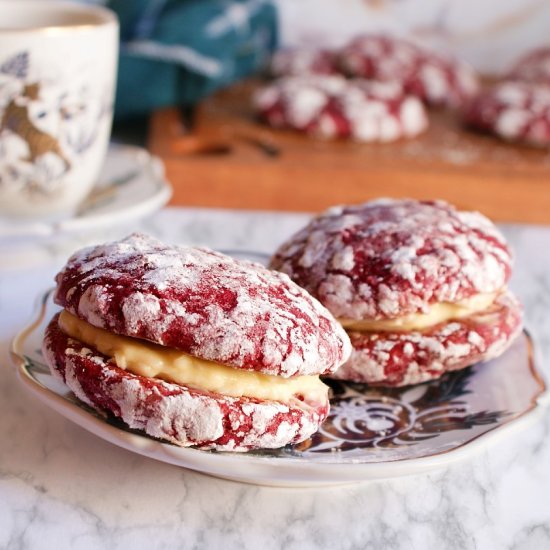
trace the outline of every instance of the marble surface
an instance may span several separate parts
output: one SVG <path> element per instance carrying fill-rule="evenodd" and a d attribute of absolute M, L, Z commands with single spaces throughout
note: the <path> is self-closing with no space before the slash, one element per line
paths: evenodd
<path fill-rule="evenodd" d="M 470 459 L 428 474 L 327 489 L 280 489 L 245 485 L 213 478 L 139 456 L 116 447 L 80 429 L 29 396 L 20 388 L 7 353 L 11 337 L 30 319 L 35 297 L 52 284 L 53 275 L 64 260 L 60 247 L 50 247 L 50 260 L 35 269 L 0 271 L 0 549 L 47 548 L 93 549 L 98 548 L 223 548 L 302 549 L 315 548 L 432 549 L 550 549 L 550 410 L 526 427 L 496 441 Z M 168 241 L 207 245 L 219 249 L 269 251 L 304 223 L 306 215 L 203 210 L 165 209 L 138 227 Z M 516 252 L 516 268 L 512 285 L 525 304 L 527 321 L 539 351 L 543 371 L 550 377 L 550 227 L 516 226 L 503 227 Z"/>

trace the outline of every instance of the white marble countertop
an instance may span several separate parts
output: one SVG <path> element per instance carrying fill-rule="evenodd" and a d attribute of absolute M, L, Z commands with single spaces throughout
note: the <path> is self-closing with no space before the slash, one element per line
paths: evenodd
<path fill-rule="evenodd" d="M 428 474 L 326 489 L 287 489 L 252 486 L 214 478 L 139 456 L 112 445 L 76 426 L 35 400 L 20 387 L 8 356 L 9 340 L 30 318 L 36 296 L 52 284 L 52 277 L 65 258 L 54 253 L 59 247 L 51 247 L 51 262 L 35 268 L 0 273 L 0 549 L 47 548 L 220 548 L 305 549 L 309 548 L 440 549 L 550 549 L 550 410 L 545 411 L 540 419 L 497 440 L 470 459 Z M 220 249 L 237 249 L 269 252 L 307 220 L 306 215 L 201 210 L 165 209 L 137 227 L 167 241 L 206 245 Z M 512 286 L 525 304 L 527 323 L 540 353 L 542 369 L 550 379 L 550 227 L 513 226 L 503 228 L 516 252 L 516 266 Z"/>

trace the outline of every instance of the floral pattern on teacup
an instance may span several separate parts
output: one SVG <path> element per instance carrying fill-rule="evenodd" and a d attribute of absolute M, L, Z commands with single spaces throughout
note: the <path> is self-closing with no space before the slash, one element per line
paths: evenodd
<path fill-rule="evenodd" d="M 78 74 L 71 79 L 72 84 L 70 88 L 60 86 L 58 75 L 45 76 L 33 68 L 30 53 L 22 50 L 0 63 L 0 187 L 9 186 L 14 190 L 23 190 L 33 195 L 52 196 L 63 182 L 63 177 L 80 158 L 95 144 L 102 127 L 110 120 L 112 109 L 111 90 L 106 90 L 98 95 L 96 90 L 91 90 L 84 77 L 80 79 Z"/>

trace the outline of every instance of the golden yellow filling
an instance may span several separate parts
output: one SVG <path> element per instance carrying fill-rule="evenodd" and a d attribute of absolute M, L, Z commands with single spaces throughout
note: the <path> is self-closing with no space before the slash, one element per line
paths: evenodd
<path fill-rule="evenodd" d="M 117 335 L 96 327 L 76 317 L 64 310 L 59 316 L 59 326 L 69 336 L 95 349 L 105 355 L 113 358 L 118 367 L 142 376 L 161 379 L 193 388 L 234 397 L 253 397 L 263 400 L 272 400 L 288 403 L 296 400 L 296 396 L 302 396 L 305 401 L 312 403 L 324 403 L 327 399 L 328 387 L 320 381 L 319 376 L 301 376 L 286 378 L 241 370 L 213 362 L 197 358 L 175 349 L 134 338 Z"/>
<path fill-rule="evenodd" d="M 483 310 L 487 309 L 495 300 L 497 293 L 488 293 L 486 294 L 479 294 L 468 299 L 455 303 L 450 303 L 446 302 L 433 304 L 430 308 L 428 312 L 408 315 L 393 319 L 383 320 L 372 320 L 366 319 L 362 320 L 344 319 L 338 319 L 342 326 L 348 330 L 373 332 L 382 331 L 406 331 L 421 330 L 445 322 L 466 317 Z"/>

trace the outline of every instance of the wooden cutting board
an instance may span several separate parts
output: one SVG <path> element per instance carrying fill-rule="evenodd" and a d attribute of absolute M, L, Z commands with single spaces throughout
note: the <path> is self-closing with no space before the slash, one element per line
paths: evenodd
<path fill-rule="evenodd" d="M 550 150 L 541 150 L 504 143 L 490 136 L 480 135 L 463 129 L 455 116 L 447 112 L 430 111 L 430 129 L 418 138 L 391 144 L 360 144 L 347 141 L 322 141 L 292 132 L 271 130 L 257 122 L 251 108 L 250 96 L 258 83 L 251 81 L 235 85 L 205 100 L 195 112 L 192 133 L 186 133 L 178 109 L 166 109 L 154 113 L 151 120 L 148 145 L 151 151 L 164 160 L 168 179 L 174 186 L 172 204 L 192 206 L 305 211 L 320 211 L 333 204 L 356 203 L 381 196 L 444 199 L 463 209 L 479 210 L 495 220 L 538 223 L 550 223 Z"/>

